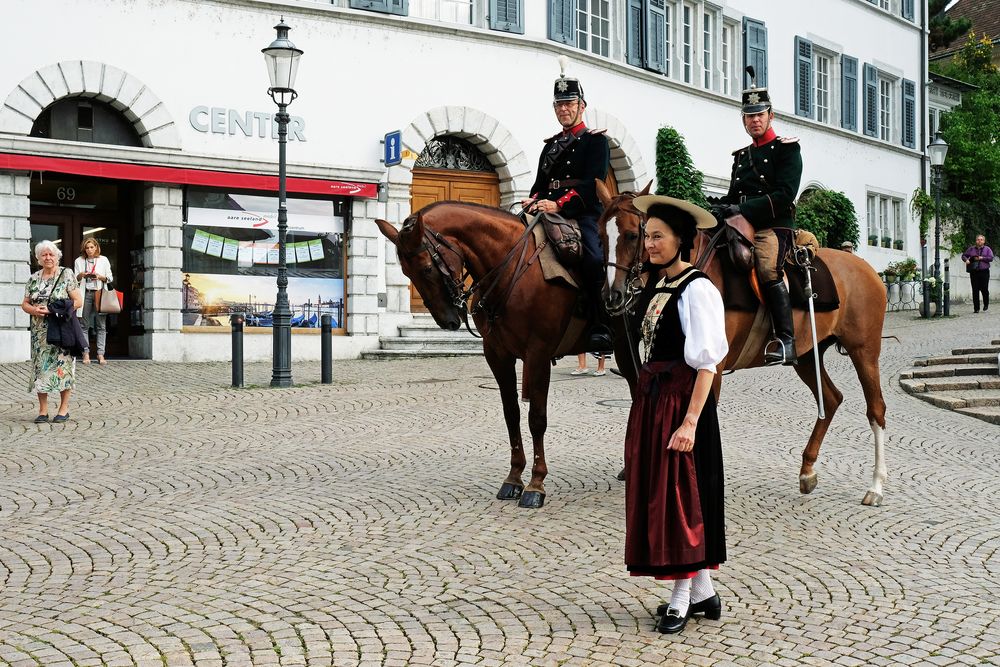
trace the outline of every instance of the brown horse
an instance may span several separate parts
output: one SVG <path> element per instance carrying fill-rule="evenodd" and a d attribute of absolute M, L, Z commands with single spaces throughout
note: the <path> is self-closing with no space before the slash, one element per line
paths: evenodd
<path fill-rule="evenodd" d="M 412 281 L 439 327 L 455 331 L 464 324 L 468 307 L 483 338 L 484 356 L 499 386 L 511 450 L 509 474 L 502 483 L 497 499 L 518 499 L 521 507 L 540 508 L 546 497 L 543 484 L 547 471 L 543 440 L 547 424 L 547 399 L 553 358 L 585 351 L 585 323 L 573 314 L 577 309 L 577 290 L 561 283 L 547 282 L 535 257 L 536 243 L 519 218 L 498 209 L 456 202 L 440 202 L 429 205 L 407 218 L 398 232 L 388 221 L 376 220 L 379 230 L 396 246 L 403 272 Z M 533 455 L 530 483 L 525 488 L 521 477 L 526 464 L 520 429 L 520 413 L 515 361 L 519 358 L 523 363 L 521 399 L 529 403 L 529 429 L 532 437 Z M 632 358 L 624 335 L 616 335 L 616 354 L 622 374 L 634 384 L 635 372 L 626 361 Z M 471 287 L 466 287 L 466 277 L 472 277 Z"/>
<path fill-rule="evenodd" d="M 817 485 L 817 475 L 813 468 L 829 425 L 843 397 L 830 378 L 822 362 L 824 352 L 835 343 L 850 357 L 862 386 L 867 408 L 867 416 L 875 440 L 875 461 L 872 484 L 862 499 L 862 504 L 877 506 L 883 501 L 883 487 L 887 474 L 884 460 L 885 404 L 881 393 L 879 363 L 886 298 L 885 287 L 869 263 L 851 253 L 825 248 L 817 252 L 831 271 L 840 301 L 840 308 L 829 312 L 817 312 L 815 316 L 825 417 L 817 419 L 803 454 L 799 478 L 801 493 L 810 493 Z M 627 193 L 614 197 L 600 183 L 598 191 L 606 210 L 598 225 L 614 220 L 619 232 L 615 252 L 615 275 L 607 302 L 612 310 L 624 310 L 635 293 L 636 265 L 645 258 L 640 214 L 631 206 L 632 194 Z M 760 367 L 763 361 L 763 347 L 768 337 L 756 340 L 749 336 L 756 313 L 726 309 L 726 330 L 730 352 L 720 366 L 719 371 Z M 795 310 L 793 315 L 798 361 L 795 371 L 816 397 L 816 369 L 812 352 L 813 347 L 807 311 Z M 724 270 L 732 270 L 726 252 L 718 252 L 703 269 L 727 300 L 722 277 Z M 699 232 L 692 261 L 710 250 L 708 234 Z M 722 373 L 716 375 L 716 396 Z"/>

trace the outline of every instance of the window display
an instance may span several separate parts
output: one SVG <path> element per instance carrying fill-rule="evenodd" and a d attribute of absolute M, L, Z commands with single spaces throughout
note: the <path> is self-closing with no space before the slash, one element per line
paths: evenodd
<path fill-rule="evenodd" d="M 182 305 L 185 326 L 211 326 L 228 324 L 228 316 L 237 313 L 245 315 L 246 326 L 271 326 L 279 256 L 277 222 L 277 198 L 258 194 L 244 194 L 192 189 L 186 195 L 183 253 L 184 288 Z M 322 314 L 332 314 L 334 328 L 344 328 L 344 242 L 349 200 L 343 198 L 327 199 L 288 198 L 286 202 L 288 221 L 286 244 L 286 262 L 289 279 L 288 289 L 293 326 L 319 327 Z"/>

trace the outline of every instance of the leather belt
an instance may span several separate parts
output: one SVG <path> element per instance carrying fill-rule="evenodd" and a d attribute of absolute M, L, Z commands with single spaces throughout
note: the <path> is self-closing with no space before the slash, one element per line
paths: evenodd
<path fill-rule="evenodd" d="M 580 185 L 584 182 L 582 179 L 555 179 L 550 181 L 549 185 L 549 189 L 552 190 Z"/>

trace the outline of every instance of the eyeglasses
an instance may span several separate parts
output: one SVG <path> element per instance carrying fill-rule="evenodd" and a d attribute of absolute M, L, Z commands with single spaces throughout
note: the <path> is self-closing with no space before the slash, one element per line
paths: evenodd
<path fill-rule="evenodd" d="M 575 100 L 571 101 L 558 101 L 553 103 L 553 108 L 569 108 L 575 106 L 579 104 L 579 102 Z"/>

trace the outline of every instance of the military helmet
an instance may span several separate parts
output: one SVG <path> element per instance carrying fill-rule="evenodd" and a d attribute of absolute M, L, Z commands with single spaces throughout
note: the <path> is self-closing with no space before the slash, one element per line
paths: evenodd
<path fill-rule="evenodd" d="M 565 56 L 560 56 L 558 60 L 560 67 L 560 76 L 554 81 L 553 102 L 578 100 L 586 102 L 582 85 L 578 79 L 566 76 L 565 71 L 569 59 Z"/>
<path fill-rule="evenodd" d="M 755 71 L 753 66 L 747 66 L 745 70 L 751 80 L 750 87 L 742 91 L 741 100 L 742 105 L 741 110 L 744 115 L 751 115 L 772 109 L 772 104 L 766 87 L 756 87 Z"/>

